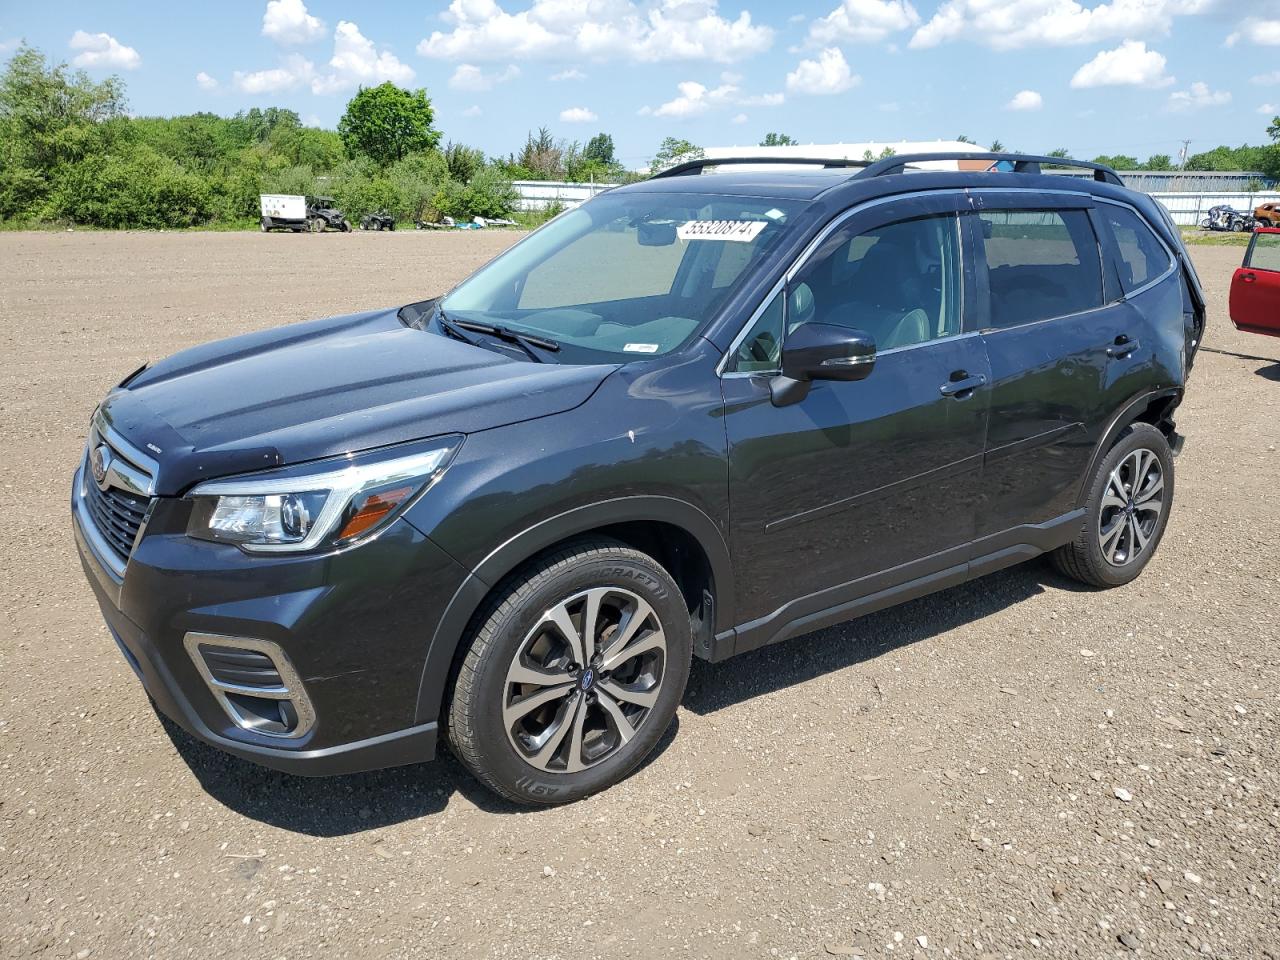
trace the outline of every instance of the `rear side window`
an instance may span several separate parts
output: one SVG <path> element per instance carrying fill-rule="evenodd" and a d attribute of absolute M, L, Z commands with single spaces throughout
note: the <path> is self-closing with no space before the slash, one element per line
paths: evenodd
<path fill-rule="evenodd" d="M 990 283 L 991 312 L 990 327 L 998 328 L 1012 327 L 1096 309 L 1103 305 L 1101 264 L 1096 238 L 1087 213 L 1079 210 L 986 210 L 978 214 L 983 236 Z"/>
<path fill-rule="evenodd" d="M 1122 290 L 1128 294 L 1166 273 L 1171 263 L 1168 253 L 1143 219 L 1130 209 L 1109 204 L 1099 204 L 1098 209 L 1114 235 L 1119 255 L 1118 266 Z"/>
<path fill-rule="evenodd" d="M 1280 272 L 1280 234 L 1257 233 L 1254 237 L 1249 256 L 1245 266 L 1258 270 Z"/>

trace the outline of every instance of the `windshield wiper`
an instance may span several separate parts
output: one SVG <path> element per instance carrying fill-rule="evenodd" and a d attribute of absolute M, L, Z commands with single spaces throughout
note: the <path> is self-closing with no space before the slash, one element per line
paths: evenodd
<path fill-rule="evenodd" d="M 501 340 L 517 345 L 535 362 L 545 362 L 545 358 L 534 352 L 533 347 L 552 353 L 559 352 L 561 348 L 560 344 L 553 340 L 535 335 L 522 333 L 503 326 L 468 320 L 448 321 L 451 326 L 496 337 Z"/>
<path fill-rule="evenodd" d="M 454 338 L 470 345 L 479 346 L 476 341 L 469 337 L 459 329 L 459 324 L 449 320 L 442 309 L 437 308 L 436 315 L 437 322 L 445 333 Z"/>

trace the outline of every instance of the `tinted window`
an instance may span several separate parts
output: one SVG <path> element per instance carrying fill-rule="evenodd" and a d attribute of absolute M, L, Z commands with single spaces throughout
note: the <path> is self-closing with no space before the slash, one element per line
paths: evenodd
<path fill-rule="evenodd" d="M 776 294 L 762 312 L 735 353 L 733 361 L 729 369 L 740 372 L 757 372 L 779 370 L 783 320 L 783 299 L 781 294 Z"/>
<path fill-rule="evenodd" d="M 899 222 L 858 234 L 847 231 L 835 231 L 796 276 L 788 288 L 787 323 L 789 330 L 804 322 L 816 321 L 859 329 L 874 337 L 878 351 L 905 346 L 959 333 L 960 323 L 960 269 L 955 216 L 934 216 Z"/>
<path fill-rule="evenodd" d="M 1254 269 L 1266 271 L 1280 271 L 1280 234 L 1270 234 L 1260 233 L 1255 235 L 1248 261 L 1245 265 Z"/>
<path fill-rule="evenodd" d="M 1118 265 L 1122 289 L 1128 293 L 1142 286 L 1166 272 L 1170 265 L 1169 255 L 1144 220 L 1130 209 L 1109 204 L 1100 204 L 1098 208 L 1105 222 L 1109 224 L 1116 241 L 1120 260 Z"/>
<path fill-rule="evenodd" d="M 1064 316 L 1102 306 L 1102 274 L 1096 238 L 1085 211 L 1057 210 L 988 210 L 979 214 L 989 271 L 992 327 L 1002 328 Z"/>

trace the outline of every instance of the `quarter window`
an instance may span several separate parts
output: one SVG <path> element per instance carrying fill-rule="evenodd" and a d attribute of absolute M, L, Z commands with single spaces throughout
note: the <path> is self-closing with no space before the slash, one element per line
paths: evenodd
<path fill-rule="evenodd" d="M 777 293 L 763 310 L 735 353 L 731 369 L 738 372 L 758 373 L 778 370 L 780 365 L 783 319 L 783 298 L 781 293 Z"/>
<path fill-rule="evenodd" d="M 1253 237 L 1253 243 L 1246 266 L 1256 270 L 1280 272 L 1280 234 L 1258 233 Z"/>
<path fill-rule="evenodd" d="M 1168 270 L 1171 261 L 1167 252 L 1146 223 L 1132 210 L 1110 204 L 1100 204 L 1098 208 L 1104 220 L 1109 226 L 1115 239 L 1119 256 L 1119 267 L 1121 287 L 1127 295 L 1162 275 Z"/>
<path fill-rule="evenodd" d="M 1097 241 L 1086 212 L 1079 210 L 989 210 L 979 213 L 989 276 L 991 308 L 990 327 L 1003 328 L 1075 314 L 1103 306 L 1101 265 Z"/>

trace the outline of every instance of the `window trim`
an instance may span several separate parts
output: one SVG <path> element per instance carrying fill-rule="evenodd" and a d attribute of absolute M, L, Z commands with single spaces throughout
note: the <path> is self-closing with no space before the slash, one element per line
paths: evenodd
<path fill-rule="evenodd" d="M 735 336 L 715 368 L 719 378 L 776 375 L 781 372 L 781 366 L 771 370 L 739 371 L 729 369 L 738 350 L 774 297 L 783 292 L 797 273 L 805 266 L 819 247 L 847 221 L 857 214 L 886 203 L 925 197 L 965 196 L 967 191 L 963 189 L 916 191 L 876 198 L 844 211 L 832 220 L 808 243 L 765 296 Z M 966 329 L 965 241 L 962 217 L 966 215 L 966 210 L 959 208 L 950 212 L 921 214 L 888 221 L 883 226 L 912 220 L 947 216 L 954 220 L 959 282 L 958 306 L 960 325 L 955 334 L 875 352 L 876 358 L 944 341 L 950 341 L 977 332 Z M 783 306 L 783 348 L 786 336 L 786 302 Z"/>

